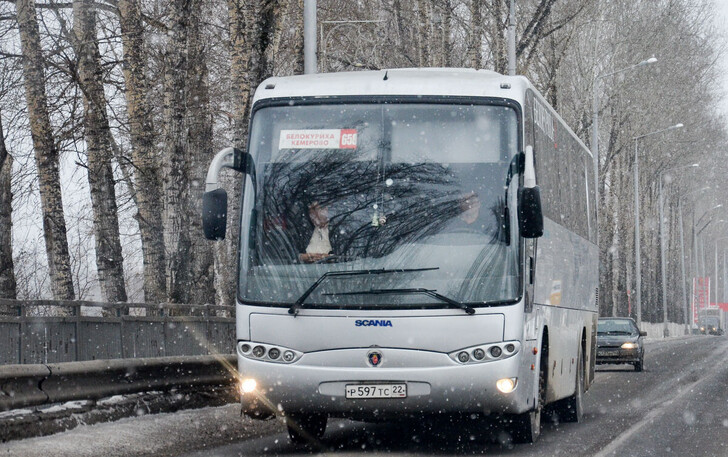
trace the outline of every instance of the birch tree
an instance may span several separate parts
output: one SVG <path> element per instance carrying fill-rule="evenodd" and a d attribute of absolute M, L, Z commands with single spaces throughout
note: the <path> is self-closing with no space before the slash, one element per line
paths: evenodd
<path fill-rule="evenodd" d="M 163 167 L 164 173 L 164 233 L 167 267 L 167 288 L 169 300 L 178 303 L 183 303 L 190 283 L 190 261 L 189 212 L 185 206 L 189 199 L 189 157 L 185 127 L 186 112 L 185 108 L 187 85 L 187 72 L 188 58 L 187 45 L 190 16 L 195 0 L 171 0 L 169 10 L 169 25 L 164 94 L 165 146 Z"/>
<path fill-rule="evenodd" d="M 51 280 L 51 288 L 55 299 L 64 300 L 74 300 L 74 290 L 71 277 L 70 261 L 59 174 L 59 152 L 54 140 L 50 122 L 45 86 L 45 78 L 42 53 L 35 7 L 33 0 L 17 0 L 16 5 L 18 23 L 23 59 L 24 84 L 30 122 L 30 127 L 35 155 L 40 191 L 44 236 Z"/>
<path fill-rule="evenodd" d="M 106 113 L 106 104 L 96 32 L 96 14 L 92 0 L 74 0 L 73 5 L 73 35 L 72 43 L 78 61 L 77 78 L 83 95 L 86 150 L 88 165 L 88 176 L 94 221 L 95 245 L 97 272 L 102 295 L 107 302 L 126 302 L 127 297 L 124 279 L 123 259 L 120 240 L 114 175 L 111 162 L 112 157 L 110 129 Z"/>
<path fill-rule="evenodd" d="M 200 236 L 203 232 L 200 215 L 202 211 L 202 196 L 204 189 L 206 170 L 212 157 L 213 131 L 208 85 L 208 70 L 205 57 L 207 47 L 202 26 L 202 15 L 204 11 L 198 4 L 191 13 L 187 47 L 188 51 L 187 89 L 185 104 L 187 108 L 186 123 L 187 145 L 189 149 L 190 185 L 190 203 L 185 210 L 190 211 L 188 229 L 191 248 L 190 281 L 187 287 L 188 292 L 181 300 L 188 303 L 215 304 L 213 243 Z"/>
<path fill-rule="evenodd" d="M 6 149 L 5 138 L 2 125 L 2 119 L 0 116 L 0 298 L 16 299 L 16 283 L 12 252 L 12 205 L 11 178 L 13 159 Z M 11 314 L 4 307 L 0 306 L 0 314 Z"/>
<path fill-rule="evenodd" d="M 140 0 L 119 0 L 119 20 L 122 34 L 124 83 L 131 146 L 132 162 L 134 166 L 134 200 L 137 207 L 136 219 L 138 223 L 141 236 L 143 255 L 143 286 L 145 301 L 149 303 L 162 303 L 166 301 L 165 248 L 161 214 L 163 210 L 161 166 L 159 156 L 156 150 L 156 139 L 150 95 L 150 85 L 146 76 L 147 55 L 144 43 L 144 30 Z"/>

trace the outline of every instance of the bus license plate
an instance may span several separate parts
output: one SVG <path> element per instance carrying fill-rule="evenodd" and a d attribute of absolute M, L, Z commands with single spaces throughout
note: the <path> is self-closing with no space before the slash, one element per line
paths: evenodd
<path fill-rule="evenodd" d="M 347 399 L 372 398 L 407 398 L 407 388 L 406 384 L 402 383 L 400 384 L 349 384 L 345 386 L 345 394 Z"/>

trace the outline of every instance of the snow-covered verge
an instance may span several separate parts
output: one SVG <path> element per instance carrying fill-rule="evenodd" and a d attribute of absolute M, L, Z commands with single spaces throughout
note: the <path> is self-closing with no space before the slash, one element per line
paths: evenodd
<path fill-rule="evenodd" d="M 102 456 L 107 457 L 126 456 L 175 456 L 183 453 L 207 448 L 283 431 L 283 427 L 279 421 L 273 420 L 262 422 L 240 416 L 240 408 L 237 403 L 223 406 L 186 410 L 175 413 L 155 414 L 123 419 L 113 422 L 79 426 L 75 429 L 49 436 L 25 439 L 0 444 L 0 456 L 27 457 L 36 456 L 69 457 Z"/>
<path fill-rule="evenodd" d="M 665 323 L 649 323 L 643 321 L 640 326 L 640 330 L 647 332 L 647 339 L 660 339 L 665 338 Z M 685 326 L 682 324 L 667 322 L 668 337 L 685 336 Z"/>

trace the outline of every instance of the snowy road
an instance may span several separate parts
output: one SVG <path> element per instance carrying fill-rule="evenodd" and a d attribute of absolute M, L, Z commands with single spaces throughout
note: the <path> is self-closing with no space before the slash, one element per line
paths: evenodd
<path fill-rule="evenodd" d="M 580 424 L 547 424 L 537 445 L 510 445 L 498 443 L 498 433 L 481 421 L 466 421 L 438 424 L 365 424 L 347 421 L 332 420 L 319 447 L 313 450 L 290 445 L 283 428 L 277 421 L 259 423 L 240 418 L 235 405 L 128 419 L 112 423 L 81 427 L 58 435 L 0 444 L 0 455 L 26 456 L 43 455 L 55 456 L 86 455 L 125 456 L 156 455 L 193 457 L 212 456 L 291 455 L 323 452 L 339 455 L 391 454 L 400 455 L 452 455 L 475 454 L 593 456 L 709 456 L 728 455 L 728 365 L 724 363 L 728 355 L 728 338 L 712 337 L 693 337 L 647 343 L 646 371 L 637 374 L 629 367 L 613 366 L 599 367 L 596 382 L 585 398 L 586 419 Z"/>

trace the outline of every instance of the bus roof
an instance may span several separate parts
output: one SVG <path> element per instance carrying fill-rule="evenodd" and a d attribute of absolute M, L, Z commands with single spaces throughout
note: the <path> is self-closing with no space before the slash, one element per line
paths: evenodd
<path fill-rule="evenodd" d="M 263 82 L 256 91 L 254 101 L 272 98 L 386 95 L 501 97 L 515 100 L 522 104 L 526 88 L 531 87 L 527 79 L 521 76 L 505 76 L 492 71 L 454 68 L 407 68 L 370 71 L 327 73 L 285 77 L 272 77 Z"/>
<path fill-rule="evenodd" d="M 365 71 L 326 73 L 268 78 L 259 85 L 254 95 L 254 103 L 265 99 L 311 97 L 320 98 L 346 96 L 382 95 L 387 96 L 450 96 L 473 97 L 493 97 L 513 100 L 523 105 L 527 88 L 531 88 L 536 96 L 551 112 L 578 142 L 588 156 L 592 156 L 591 152 L 531 83 L 524 76 L 507 76 L 489 70 L 461 68 L 405 68 Z"/>

